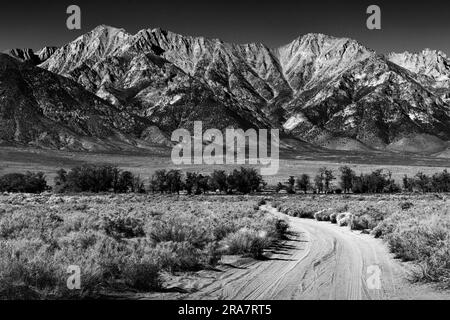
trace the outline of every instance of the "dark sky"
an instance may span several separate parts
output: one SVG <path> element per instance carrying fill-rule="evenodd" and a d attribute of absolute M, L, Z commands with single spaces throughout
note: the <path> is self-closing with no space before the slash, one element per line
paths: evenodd
<path fill-rule="evenodd" d="M 262 0 L 195 1 L 183 0 L 113 0 L 109 1 L 45 0 L 17 0 L 2 3 L 0 11 L 0 51 L 18 47 L 30 47 L 36 49 L 46 45 L 60 46 L 101 24 L 105 24 L 123 28 L 132 34 L 141 29 L 158 27 L 186 35 L 201 35 L 212 38 L 219 38 L 225 41 L 239 43 L 262 42 L 273 48 L 288 43 L 300 35 L 311 32 L 319 32 L 336 36 L 344 36 L 356 39 L 365 45 L 382 53 L 394 51 L 419 51 L 426 47 L 442 50 L 450 55 L 450 1 L 425 0 L 420 2 L 363 0 L 347 1 L 312 0 L 308 1 Z M 78 4 L 82 10 L 82 31 L 71 31 L 66 28 L 66 7 L 71 4 Z M 369 31 L 366 27 L 366 8 L 371 4 L 378 4 L 382 10 L 382 31 Z"/>

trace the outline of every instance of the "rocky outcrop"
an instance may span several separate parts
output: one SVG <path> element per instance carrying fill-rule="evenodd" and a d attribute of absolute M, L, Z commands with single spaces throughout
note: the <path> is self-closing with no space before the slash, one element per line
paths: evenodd
<path fill-rule="evenodd" d="M 46 60 L 50 58 L 57 49 L 57 47 L 45 47 L 40 50 L 36 52 L 29 48 L 25 49 L 13 49 L 6 53 L 18 60 L 24 62 L 30 62 L 35 65 L 38 65 L 45 62 Z"/>
<path fill-rule="evenodd" d="M 2 144 L 30 145 L 48 148 L 84 150 L 99 150 L 120 149 L 120 145 L 132 147 L 139 135 L 151 124 L 133 115 L 117 109 L 86 90 L 82 86 L 71 80 L 34 66 L 28 63 L 20 62 L 5 54 L 0 54 L 0 137 Z"/>

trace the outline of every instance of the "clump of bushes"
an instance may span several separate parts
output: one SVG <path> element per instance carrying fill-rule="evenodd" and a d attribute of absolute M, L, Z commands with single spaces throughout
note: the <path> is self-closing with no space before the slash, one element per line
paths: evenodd
<path fill-rule="evenodd" d="M 424 193 L 431 192 L 450 192 L 450 174 L 446 169 L 441 172 L 430 176 L 427 175 L 422 172 L 418 172 L 413 178 L 410 178 L 406 175 L 404 176 L 403 181 L 403 189 L 410 192 L 419 191 Z"/>
<path fill-rule="evenodd" d="M 314 219 L 314 217 L 315 211 L 311 208 L 310 208 L 301 204 L 295 204 L 294 206 L 290 204 L 284 204 L 280 202 L 275 202 L 274 201 L 273 206 L 282 213 L 285 214 L 295 217 L 300 218 L 310 219 Z"/>
<path fill-rule="evenodd" d="M 337 212 L 333 212 L 330 216 L 330 222 L 334 224 L 337 224 L 337 217 L 339 213 Z"/>
<path fill-rule="evenodd" d="M 74 192 L 90 192 L 95 193 L 104 192 L 125 193 L 130 192 L 141 193 L 145 192 L 144 184 L 139 177 L 134 175 L 130 172 L 121 170 L 115 166 L 107 165 L 97 165 L 87 164 L 72 168 L 68 173 L 63 169 L 59 170 L 55 178 L 55 186 L 54 191 L 57 193 Z"/>
<path fill-rule="evenodd" d="M 447 287 L 450 287 L 450 221 L 448 215 L 440 213 L 424 213 L 419 213 L 415 212 L 412 217 L 404 217 L 399 213 L 388 218 L 383 225 L 382 233 L 391 250 L 397 257 L 407 261 L 415 261 L 418 267 L 415 273 L 416 280 L 438 282 Z"/>
<path fill-rule="evenodd" d="M 355 213 L 351 215 L 349 222 L 350 228 L 353 230 L 371 230 L 375 228 L 383 221 L 385 214 L 379 210 L 373 207 L 370 207 Z"/>
<path fill-rule="evenodd" d="M 102 227 L 107 235 L 119 239 L 126 238 L 124 239 L 136 238 L 145 236 L 143 225 L 143 220 L 138 218 L 132 214 L 123 212 L 119 212 L 117 213 L 111 213 L 103 215 Z"/>
<path fill-rule="evenodd" d="M 336 221 L 337 225 L 342 227 L 344 226 L 348 226 L 351 220 L 352 214 L 349 212 L 342 212 L 344 213 L 339 213 L 336 218 Z"/>
<path fill-rule="evenodd" d="M 171 194 L 175 193 L 179 194 L 183 190 L 190 194 L 198 195 L 212 191 L 217 191 L 231 194 L 235 192 L 245 194 L 260 191 L 265 184 L 260 174 L 254 168 L 248 168 L 242 167 L 238 170 L 236 169 L 228 174 L 225 171 L 219 170 L 214 171 L 211 175 L 206 175 L 194 172 L 187 172 L 184 178 L 179 170 L 159 170 L 154 173 L 150 182 L 150 189 L 152 192 L 167 193 Z"/>
<path fill-rule="evenodd" d="M 165 241 L 157 243 L 157 244 L 152 254 L 156 259 L 161 268 L 170 272 L 185 271 L 194 271 L 200 269 L 203 261 L 201 261 L 201 252 L 195 245 L 187 241 Z"/>
<path fill-rule="evenodd" d="M 264 199 L 259 199 L 257 204 L 258 208 L 262 206 L 267 204 L 267 201 Z"/>
<path fill-rule="evenodd" d="M 319 211 L 314 214 L 314 218 L 318 221 L 330 221 L 330 215 L 333 213 L 331 209 L 326 209 Z"/>
<path fill-rule="evenodd" d="M 137 290 L 142 291 L 151 291 L 160 290 L 162 287 L 162 283 L 160 275 L 160 267 L 151 260 L 140 259 L 136 261 L 130 260 L 127 261 L 123 270 L 123 277 L 126 285 Z"/>
<path fill-rule="evenodd" d="M 31 172 L 28 172 L 24 174 L 18 173 L 13 173 L 4 175 L 0 177 L 0 192 L 23 193 L 41 193 L 49 189 L 45 178 L 44 173 L 40 172 L 35 173 Z"/>
<path fill-rule="evenodd" d="M 410 202 L 402 202 L 400 205 L 401 209 L 404 210 L 408 210 L 412 208 L 413 206 L 414 208 L 414 204 Z"/>
<path fill-rule="evenodd" d="M 289 224 L 286 220 L 282 219 L 276 219 L 275 226 L 276 234 L 277 238 L 281 239 L 285 239 L 287 232 L 288 234 L 289 228 Z"/>
<path fill-rule="evenodd" d="M 244 228 L 227 236 L 224 241 L 226 247 L 226 251 L 228 254 L 239 255 L 246 255 L 250 256 L 254 258 L 262 258 L 264 250 L 270 243 L 267 237 L 267 235 L 262 232 L 258 232 L 254 230 Z"/>

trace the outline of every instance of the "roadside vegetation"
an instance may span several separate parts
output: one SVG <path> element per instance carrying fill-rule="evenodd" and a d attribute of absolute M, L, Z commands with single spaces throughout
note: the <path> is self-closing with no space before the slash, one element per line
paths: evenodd
<path fill-rule="evenodd" d="M 375 236 L 384 240 L 397 258 L 413 263 L 412 279 L 417 281 L 434 282 L 450 289 L 450 207 L 446 197 L 439 194 L 410 195 L 379 195 L 357 196 L 353 195 L 337 196 L 313 195 L 301 198 L 293 197 L 273 202 L 273 206 L 283 213 L 296 217 L 314 219 L 331 223 Z"/>
<path fill-rule="evenodd" d="M 287 230 L 287 223 L 259 210 L 256 201 L 240 197 L 227 197 L 226 201 L 220 197 L 203 199 L 185 197 L 130 194 L 116 195 L 101 195 L 12 194 L 0 196 L 0 299 L 28 299 L 93 298 L 105 293 L 130 290 L 147 292 L 161 290 L 164 286 L 164 277 L 173 274 L 211 268 L 219 263 L 223 255 L 241 255 L 258 259 L 264 256 L 265 250 L 284 237 Z M 81 290 L 69 291 L 66 285 L 68 277 L 67 268 L 72 265 L 79 266 L 81 271 Z"/>

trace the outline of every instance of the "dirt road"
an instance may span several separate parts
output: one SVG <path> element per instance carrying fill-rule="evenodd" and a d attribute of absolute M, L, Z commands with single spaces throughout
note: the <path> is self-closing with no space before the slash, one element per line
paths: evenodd
<path fill-rule="evenodd" d="M 371 236 L 350 231 L 348 228 L 339 227 L 330 223 L 288 217 L 293 235 L 279 247 L 274 249 L 268 260 L 248 263 L 221 273 L 217 278 L 201 287 L 195 292 L 183 297 L 189 299 L 247 299 L 251 300 L 266 299 L 346 299 L 447 299 L 450 295 L 437 292 L 427 286 L 416 286 L 408 282 L 404 266 L 392 257 L 383 241 Z M 269 206 L 262 208 L 276 215 L 280 214 L 273 208 Z"/>

